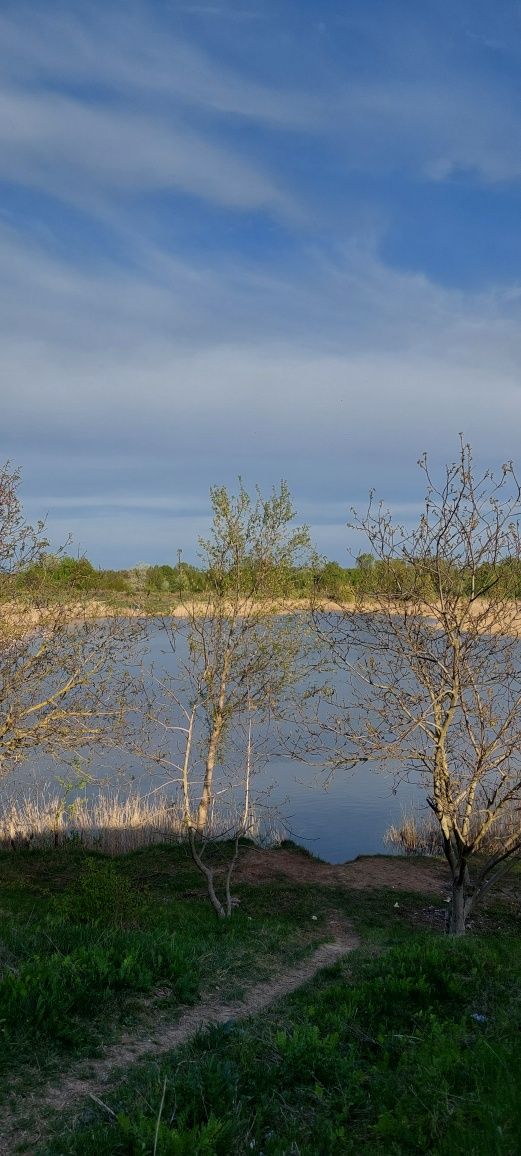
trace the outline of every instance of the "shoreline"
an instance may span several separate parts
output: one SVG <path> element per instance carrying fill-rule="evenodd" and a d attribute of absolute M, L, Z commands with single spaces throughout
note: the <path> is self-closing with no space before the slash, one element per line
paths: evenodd
<path fill-rule="evenodd" d="M 162 605 L 140 602 L 117 604 L 99 597 L 87 598 L 70 601 L 51 600 L 42 607 L 28 600 L 11 600 L 0 603 L 0 639 L 5 626 L 16 632 L 22 627 L 33 631 L 47 622 L 54 624 L 61 620 L 64 624 L 81 621 L 111 619 L 160 619 L 167 618 L 187 620 L 193 617 L 212 616 L 212 604 L 209 599 L 195 598 L 189 602 L 169 601 Z M 328 598 L 316 599 L 291 597 L 260 601 L 246 599 L 237 606 L 233 601 L 220 605 L 219 612 L 225 614 L 280 616 L 299 614 L 309 614 L 313 611 L 329 614 L 347 615 L 352 614 L 401 614 L 400 608 L 376 606 L 373 602 L 342 602 Z M 508 610 L 504 636 L 521 637 L 521 605 L 516 599 Z M 487 630 L 487 605 L 476 601 L 472 617 L 483 618 L 479 629 L 482 634 L 498 632 L 493 621 Z M 432 606 L 417 605 L 410 615 L 420 615 L 436 624 Z M 492 619 L 495 607 L 491 604 L 490 612 Z"/>

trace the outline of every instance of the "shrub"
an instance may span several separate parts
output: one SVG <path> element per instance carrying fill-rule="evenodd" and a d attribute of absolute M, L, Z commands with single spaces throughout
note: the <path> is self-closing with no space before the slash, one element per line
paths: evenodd
<path fill-rule="evenodd" d="M 129 927 L 136 926 L 144 910 L 144 897 L 132 887 L 128 877 L 119 873 L 112 860 L 86 858 L 78 879 L 67 894 L 56 901 L 57 911 L 64 919 L 93 927 Z"/>

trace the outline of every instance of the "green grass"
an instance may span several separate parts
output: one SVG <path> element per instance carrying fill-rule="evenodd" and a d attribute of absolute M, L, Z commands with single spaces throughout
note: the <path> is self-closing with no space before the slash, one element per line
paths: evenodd
<path fill-rule="evenodd" d="M 0 1094 L 12 1112 L 20 1096 L 19 1124 L 34 1128 L 36 1115 L 52 1139 L 24 1148 L 41 1156 L 92 1156 L 262 1153 L 266 1156 L 431 1153 L 435 1156 L 518 1156 L 521 1121 L 517 1090 L 521 1079 L 520 1041 L 521 941 L 516 883 L 477 918 L 473 937 L 452 943 L 442 933 L 444 904 L 430 897 L 384 889 L 366 892 L 328 886 L 299 885 L 276 876 L 268 884 L 236 886 L 241 905 L 228 925 L 218 924 L 205 898 L 201 881 L 184 847 L 154 847 L 110 860 L 72 845 L 54 850 L 0 854 Z M 38 1109 L 38 1088 L 75 1070 L 86 1072 L 102 1046 L 124 1032 L 149 1035 L 159 1014 L 174 1022 L 185 1006 L 205 996 L 236 1000 L 245 988 L 289 967 L 326 937 L 331 913 L 349 918 L 363 939 L 364 947 L 270 1011 L 237 1025 L 229 1024 L 201 1034 L 183 1048 L 121 1074 L 102 1097 L 110 1109 L 73 1104 L 66 1119 Z M 33 1108 L 22 1099 L 28 1088 L 37 1095 Z"/>
<path fill-rule="evenodd" d="M 519 1038 L 521 1023 L 521 946 L 519 940 L 474 939 L 463 942 L 420 935 L 376 958 L 360 952 L 346 964 L 335 967 L 271 1011 L 240 1025 L 215 1028 L 160 1061 L 143 1064 L 106 1099 L 115 1116 L 92 1104 L 72 1128 L 37 1151 L 43 1156 L 132 1156 L 156 1151 L 163 1156 L 226 1156 L 256 1152 L 265 1156 L 428 1153 L 434 1156 L 514 1156 L 519 1152 L 521 1060 Z"/>
<path fill-rule="evenodd" d="M 175 1016 L 183 1005 L 196 1002 L 201 992 L 227 999 L 239 997 L 245 985 L 261 980 L 302 957 L 316 941 L 324 938 L 323 920 L 311 923 L 304 896 L 268 910 L 256 907 L 254 894 L 247 896 L 229 924 L 219 924 L 206 900 L 202 884 L 184 848 L 153 848 L 114 860 L 83 852 L 80 848 L 66 847 L 50 852 L 32 851 L 0 856 L 0 1102 L 28 1081 L 42 1081 L 74 1060 L 94 1056 L 103 1044 L 158 1010 Z"/>

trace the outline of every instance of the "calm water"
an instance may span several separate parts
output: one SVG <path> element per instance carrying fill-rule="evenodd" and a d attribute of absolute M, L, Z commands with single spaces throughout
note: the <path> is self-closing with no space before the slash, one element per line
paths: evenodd
<path fill-rule="evenodd" d="M 395 791 L 392 776 L 363 763 L 358 770 L 338 771 L 326 789 L 317 770 L 276 752 L 274 738 L 266 749 L 263 768 L 255 774 L 252 789 L 253 798 L 258 794 L 268 802 L 270 811 L 276 810 L 274 826 L 325 860 L 336 863 L 364 854 L 387 852 L 383 842 L 384 833 L 391 823 L 399 821 L 405 809 L 425 807 L 425 792 L 413 784 L 403 783 Z M 145 794 L 155 789 L 168 797 L 174 796 L 178 788 L 165 784 L 165 774 L 147 771 L 136 760 L 126 759 L 123 769 L 120 756 L 117 767 L 113 759 L 91 771 L 105 783 L 120 785 L 122 790 L 130 789 Z M 9 780 L 5 788 L 11 794 L 23 789 L 26 793 L 36 792 L 39 786 L 65 776 L 66 772 L 41 764 L 37 769 L 25 767 Z M 148 660 L 176 675 L 183 652 L 182 640 L 175 654 L 165 645 L 164 637 L 157 631 L 150 631 Z"/>

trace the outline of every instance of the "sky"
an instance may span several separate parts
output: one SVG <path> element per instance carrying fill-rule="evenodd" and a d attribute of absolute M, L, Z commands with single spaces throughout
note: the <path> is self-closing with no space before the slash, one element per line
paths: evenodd
<path fill-rule="evenodd" d="M 3 0 L 0 10 L 0 457 L 21 467 L 27 518 L 45 517 L 53 546 L 73 535 L 74 550 L 102 566 L 128 566 L 142 562 L 197 561 L 197 537 L 208 529 L 210 485 L 270 488 L 287 479 L 300 519 L 309 523 L 318 549 L 347 566 L 359 546 L 346 529 L 350 506 L 363 506 L 372 487 L 400 518 L 414 520 L 424 491 L 416 460 L 426 450 L 435 471 L 456 458 L 460 431 L 472 443 L 477 463 L 488 466 L 519 457 L 521 374 L 521 6 L 518 0 L 199 0 L 90 0 Z"/>

